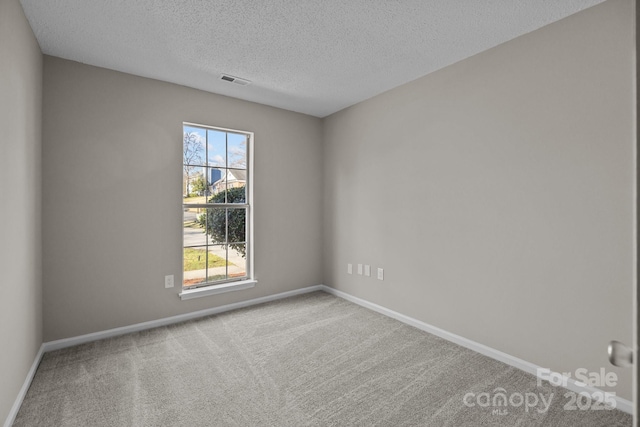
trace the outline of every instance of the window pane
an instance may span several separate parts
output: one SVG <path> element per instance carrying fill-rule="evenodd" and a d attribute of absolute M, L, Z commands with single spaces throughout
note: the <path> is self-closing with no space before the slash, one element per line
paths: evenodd
<path fill-rule="evenodd" d="M 229 169 L 226 174 L 227 186 L 228 193 L 227 196 L 227 203 L 246 203 L 246 170 L 234 169 Z"/>
<path fill-rule="evenodd" d="M 196 285 L 206 283 L 206 275 L 207 271 L 206 267 L 207 259 L 207 248 L 206 247 L 186 248 L 183 249 L 183 286 L 187 287 Z"/>
<path fill-rule="evenodd" d="M 207 153 L 208 166 L 227 167 L 226 160 L 227 155 L 226 152 L 226 133 L 224 132 L 212 130 L 208 130 L 208 155 Z"/>
<path fill-rule="evenodd" d="M 214 203 L 246 203 L 246 170 L 236 169 L 225 169 L 220 171 L 222 176 L 211 188 L 212 193 L 215 197 Z"/>
<path fill-rule="evenodd" d="M 192 197 L 200 197 L 205 195 L 205 193 L 208 189 L 207 173 L 208 174 L 207 168 L 197 166 L 183 165 L 183 198 Z M 182 203 L 189 203 L 187 201 Z"/>
<path fill-rule="evenodd" d="M 206 138 L 205 129 L 186 126 L 183 129 L 183 164 L 187 165 L 206 166 L 206 161 L 205 152 Z"/>
<path fill-rule="evenodd" d="M 225 197 L 224 190 L 226 187 L 226 183 L 223 178 L 226 172 L 225 168 L 201 168 L 197 170 L 194 184 L 192 184 L 192 193 L 190 198 L 182 203 L 225 203 Z M 217 197 L 215 196 L 222 193 L 222 195 Z"/>
<path fill-rule="evenodd" d="M 230 278 L 239 278 L 247 276 L 246 269 L 246 244 L 242 244 L 230 244 L 229 249 L 229 274 L 228 272 Z"/>
<path fill-rule="evenodd" d="M 223 177 L 225 173 L 225 168 L 208 168 L 208 172 L 209 194 L 208 192 L 209 197 L 219 194 L 220 190 L 215 191 L 220 187 L 220 185 L 223 181 Z M 208 203 L 224 203 L 218 200 L 210 201 L 208 200 Z"/>
<path fill-rule="evenodd" d="M 185 210 L 183 217 L 184 218 L 183 225 L 183 247 L 203 246 L 212 243 L 205 233 L 205 224 L 206 216 L 204 213 L 204 209 L 196 209 L 194 208 Z M 201 211 L 201 213 L 197 213 L 197 211 Z"/>
<path fill-rule="evenodd" d="M 219 245 L 209 246 L 209 261 L 207 275 L 208 273 L 208 280 L 209 282 L 227 279 L 227 252 L 224 246 Z"/>
<path fill-rule="evenodd" d="M 242 243 L 246 241 L 246 208 L 228 208 L 228 242 L 233 243 Z"/>
<path fill-rule="evenodd" d="M 227 148 L 228 156 L 228 168 L 246 169 L 247 149 L 246 151 L 248 137 L 245 135 L 229 133 L 228 136 Z"/>
<path fill-rule="evenodd" d="M 227 227 L 227 217 L 225 208 L 206 208 L 205 210 L 204 217 L 200 218 L 199 222 L 206 225 L 206 232 L 209 237 L 212 244 L 224 245 L 227 241 L 226 235 Z"/>
<path fill-rule="evenodd" d="M 227 170 L 222 168 L 215 169 L 216 172 L 212 172 L 218 179 L 212 183 L 211 190 L 212 197 L 210 203 L 226 203 L 227 199 L 226 195 L 227 184 L 226 180 Z"/>

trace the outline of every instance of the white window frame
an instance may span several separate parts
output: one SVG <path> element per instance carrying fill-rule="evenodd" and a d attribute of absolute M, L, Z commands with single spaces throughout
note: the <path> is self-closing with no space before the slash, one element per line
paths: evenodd
<path fill-rule="evenodd" d="M 190 122 L 183 122 L 183 133 L 185 126 L 189 126 L 228 133 L 247 135 L 246 158 L 246 200 L 245 204 L 216 204 L 215 207 L 237 207 L 241 206 L 246 208 L 246 232 L 245 241 L 246 247 L 245 251 L 246 261 L 246 277 L 237 279 L 227 279 L 203 284 L 196 287 L 188 288 L 183 288 L 184 263 L 181 269 L 181 276 L 180 285 L 182 290 L 179 294 L 180 298 L 184 300 L 222 293 L 233 291 L 246 289 L 254 287 L 257 282 L 254 273 L 254 245 L 253 222 L 254 212 L 253 181 L 253 165 L 254 133 L 252 132 L 199 124 Z M 184 226 L 181 251 L 184 257 Z M 215 206 L 207 203 L 202 205 L 202 207 L 209 206 Z M 182 206 L 183 210 L 185 205 L 183 202 Z M 197 207 L 201 205 L 189 205 Z"/>

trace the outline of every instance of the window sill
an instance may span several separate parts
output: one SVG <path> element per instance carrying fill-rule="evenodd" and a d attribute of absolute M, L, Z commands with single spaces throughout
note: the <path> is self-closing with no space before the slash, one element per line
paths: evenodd
<path fill-rule="evenodd" d="M 257 280 L 250 279 L 241 281 L 209 286 L 194 289 L 184 290 L 179 294 L 180 300 L 185 300 L 202 297 L 228 292 L 252 288 L 257 284 Z"/>

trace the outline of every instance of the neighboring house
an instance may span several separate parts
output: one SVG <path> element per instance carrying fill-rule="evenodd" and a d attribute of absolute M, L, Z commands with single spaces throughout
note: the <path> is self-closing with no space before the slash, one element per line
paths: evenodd
<path fill-rule="evenodd" d="M 218 192 L 223 191 L 228 180 L 229 188 L 244 186 L 246 181 L 246 171 L 242 170 L 233 170 L 233 172 L 229 171 L 229 173 L 224 175 L 224 171 L 220 169 L 215 169 L 213 168 L 209 170 L 209 178 L 208 182 L 211 183 L 211 194 L 217 194 Z M 194 193 L 193 186 L 194 182 L 202 177 L 202 172 L 196 172 L 190 176 L 188 180 L 189 184 L 189 192 Z M 187 195 L 187 176 L 183 172 L 183 195 Z"/>
<path fill-rule="evenodd" d="M 233 169 L 229 169 L 223 172 L 223 176 L 217 181 L 212 184 L 212 194 L 217 194 L 223 191 L 227 188 L 229 189 L 234 188 L 242 187 L 246 185 L 246 170 Z"/>

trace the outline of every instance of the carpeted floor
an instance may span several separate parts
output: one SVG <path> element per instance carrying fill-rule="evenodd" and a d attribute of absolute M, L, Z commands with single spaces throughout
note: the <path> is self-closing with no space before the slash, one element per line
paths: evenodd
<path fill-rule="evenodd" d="M 404 324 L 325 293 L 317 292 L 174 325 L 82 345 L 45 354 L 15 422 L 15 426 L 422 426 L 631 426 L 632 417 L 617 410 L 564 410 L 566 390 L 546 384 L 538 387 L 533 376 Z M 499 406 L 501 391 L 507 398 L 507 406 Z"/>

